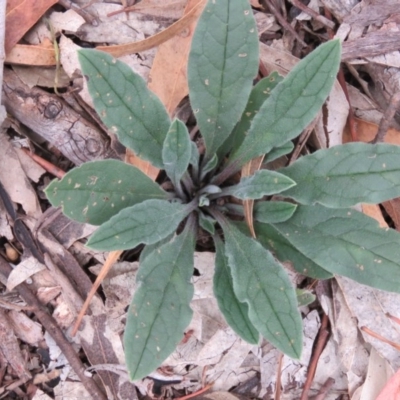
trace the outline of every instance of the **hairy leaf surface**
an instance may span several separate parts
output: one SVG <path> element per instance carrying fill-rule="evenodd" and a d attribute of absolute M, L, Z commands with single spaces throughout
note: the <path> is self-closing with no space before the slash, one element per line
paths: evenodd
<path fill-rule="evenodd" d="M 127 313 L 127 322 L 124 337 L 124 344 L 127 367 L 132 380 L 141 379 L 154 370 L 173 352 L 183 336 L 184 331 L 192 317 L 190 302 L 193 296 L 193 287 L 190 280 L 193 273 L 194 235 L 186 229 L 183 233 L 171 241 L 156 249 L 143 260 L 138 271 L 137 278 L 138 287 Z"/>
<path fill-rule="evenodd" d="M 311 259 L 307 257 L 299 250 L 283 235 L 271 224 L 255 222 L 255 226 L 256 236 L 258 241 L 267 249 L 271 251 L 281 262 L 289 262 L 298 273 L 316 279 L 320 279 L 322 280 L 332 278 L 333 274 L 329 272 Z"/>
<path fill-rule="evenodd" d="M 83 74 L 88 76 L 88 87 L 96 110 L 102 120 L 109 129 L 117 135 L 122 144 L 131 149 L 140 157 L 150 162 L 158 168 L 163 168 L 162 157 L 162 151 L 163 143 L 170 125 L 170 120 L 165 108 L 157 96 L 148 89 L 145 81 L 128 66 L 105 53 L 99 51 L 86 49 L 77 51 Z"/>
<path fill-rule="evenodd" d="M 277 230 L 295 247 L 307 257 L 331 273 L 345 276 L 356 281 L 379 289 L 396 292 L 400 292 L 400 234 L 389 228 L 380 228 L 376 221 L 354 210 L 330 209 L 319 205 L 311 206 L 299 205 L 292 218 L 285 222 L 273 225 Z"/>
<path fill-rule="evenodd" d="M 349 207 L 361 202 L 368 203 L 379 203 L 400 196 L 400 146 L 384 144 L 349 143 L 318 151 L 310 155 L 302 157 L 288 167 L 281 169 L 280 172 L 296 181 L 297 186 L 285 191 L 283 195 L 290 197 L 303 204 L 310 205 L 317 202 L 325 206 L 334 208 Z"/>
<path fill-rule="evenodd" d="M 122 250 L 133 248 L 140 244 L 151 244 L 161 240 L 176 230 L 180 222 L 189 214 L 191 210 L 190 206 L 177 203 L 173 203 L 163 200 L 148 200 L 139 204 L 124 209 L 101 226 L 89 239 L 87 246 L 94 249 L 103 251 Z"/>
<path fill-rule="evenodd" d="M 268 170 L 261 170 L 250 176 L 242 178 L 239 184 L 225 189 L 224 192 L 228 193 L 240 199 L 258 199 L 264 196 L 279 193 L 297 184 L 294 181 L 282 174 Z"/>
<path fill-rule="evenodd" d="M 253 325 L 263 336 L 284 353 L 294 358 L 300 358 L 302 346 L 302 323 L 300 314 L 298 310 L 295 291 L 284 269 L 274 258 L 271 253 L 255 240 L 243 234 L 232 223 L 220 221 L 225 235 L 225 248 L 232 274 L 234 291 L 239 301 L 248 303 L 249 309 L 249 318 Z"/>
<path fill-rule="evenodd" d="M 249 343 L 257 344 L 259 339 L 259 333 L 251 322 L 248 316 L 249 308 L 247 303 L 238 301 L 233 288 L 233 282 L 228 260 L 225 254 L 225 246 L 221 239 L 215 238 L 214 242 L 216 247 L 215 270 L 213 281 L 213 290 L 218 303 L 219 308 L 228 323 L 239 336 Z"/>
<path fill-rule="evenodd" d="M 65 215 L 74 220 L 95 225 L 100 225 L 125 208 L 142 202 L 149 199 L 166 199 L 169 195 L 157 184 L 135 167 L 117 160 L 105 160 L 88 162 L 70 171 L 60 180 L 53 180 L 45 191 L 48 198 L 53 206 L 61 206 Z"/>
<path fill-rule="evenodd" d="M 193 37 L 188 68 L 188 79 L 191 104 L 206 146 L 207 159 L 213 156 L 216 151 L 229 135 L 240 118 L 245 107 L 252 87 L 252 80 L 256 76 L 258 67 L 258 41 L 257 28 L 254 20 L 253 13 L 248 0 L 225 0 L 213 1 L 209 0 L 199 20 Z"/>
<path fill-rule="evenodd" d="M 253 120 L 248 134 L 239 148 L 231 157 L 229 163 L 235 164 L 238 169 L 252 159 L 269 152 L 272 148 L 280 146 L 299 135 L 304 128 L 311 122 L 325 101 L 330 92 L 338 71 L 340 60 L 341 46 L 339 40 L 332 40 L 320 46 L 297 64 L 287 76 L 273 91 L 270 97 L 266 100 Z"/>
<path fill-rule="evenodd" d="M 184 123 L 179 120 L 175 119 L 172 123 L 165 140 L 162 152 L 162 156 L 165 170 L 168 176 L 174 184 L 176 187 L 187 169 L 192 155 L 192 146 L 188 131 Z"/>

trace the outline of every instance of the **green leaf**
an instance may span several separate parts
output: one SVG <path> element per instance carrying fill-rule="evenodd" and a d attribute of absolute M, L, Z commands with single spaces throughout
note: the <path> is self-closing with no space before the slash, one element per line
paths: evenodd
<path fill-rule="evenodd" d="M 163 168 L 162 157 L 162 151 L 163 143 L 170 125 L 170 120 L 167 112 L 158 97 L 147 88 L 146 82 L 127 65 L 107 54 L 99 51 L 86 49 L 77 51 L 83 74 L 88 77 L 88 87 L 96 110 L 102 120 L 109 129 L 117 135 L 122 144 L 131 149 L 140 157 L 151 162 L 156 167 Z"/>
<path fill-rule="evenodd" d="M 279 193 L 297 184 L 294 181 L 287 177 L 274 171 L 266 170 L 260 170 L 253 175 L 242 178 L 239 184 L 229 187 L 223 190 L 224 194 L 229 194 L 241 199 L 258 199 L 264 196 Z"/>
<path fill-rule="evenodd" d="M 274 225 L 277 230 L 295 247 L 307 257 L 331 273 L 345 276 L 356 281 L 379 289 L 396 292 L 400 292 L 400 268 L 399 264 L 400 256 L 400 234 L 392 229 L 379 227 L 376 221 L 354 210 L 332 209 L 317 205 L 313 206 L 305 206 L 299 205 L 293 217 L 288 221 Z"/>
<path fill-rule="evenodd" d="M 254 219 L 260 222 L 267 223 L 274 223 L 281 222 L 285 221 L 291 217 L 295 211 L 298 205 L 282 201 L 260 201 L 255 204 L 254 209 Z"/>
<path fill-rule="evenodd" d="M 190 164 L 195 167 L 198 167 L 199 163 L 199 159 L 200 157 L 198 148 L 196 144 L 192 140 L 191 143 L 191 153 Z"/>
<path fill-rule="evenodd" d="M 180 223 L 192 210 L 191 206 L 186 204 L 173 203 L 163 200 L 148 200 L 139 204 L 124 209 L 101 226 L 89 239 L 87 246 L 96 250 L 108 251 L 119 250 L 124 250 L 133 248 L 142 243 L 147 244 L 156 243 L 175 231 Z"/>
<path fill-rule="evenodd" d="M 284 78 L 275 71 L 261 80 L 253 87 L 245 109 L 240 120 L 234 129 L 231 135 L 227 140 L 231 143 L 231 147 L 232 151 L 237 150 L 240 146 L 248 132 L 253 119 L 258 112 L 262 105 L 272 92 L 272 91 Z"/>
<path fill-rule="evenodd" d="M 160 247 L 166 243 L 170 242 L 176 234 L 173 232 L 161 240 L 152 244 L 145 245 L 141 251 L 140 254 L 139 259 L 139 263 L 142 263 L 147 256 Z"/>
<path fill-rule="evenodd" d="M 189 59 L 188 72 L 188 77 L 190 100 L 198 124 L 205 143 L 207 159 L 214 155 L 217 150 L 229 135 L 241 116 L 252 88 L 252 80 L 256 76 L 258 68 L 258 39 L 257 30 L 252 11 L 248 0 L 223 0 L 215 1 L 209 0 L 199 20 L 193 37 Z"/>
<path fill-rule="evenodd" d="M 306 306 L 314 302 L 316 298 L 316 296 L 312 293 L 309 291 L 305 289 L 296 289 L 296 293 L 299 306 L 299 307 L 304 306 Z"/>
<path fill-rule="evenodd" d="M 257 344 L 259 340 L 259 334 L 258 332 L 251 322 L 248 316 L 249 308 L 247 303 L 239 301 L 234 293 L 232 277 L 225 252 L 224 244 L 221 239 L 215 237 L 214 242 L 216 247 L 215 270 L 213 281 L 213 290 L 218 303 L 219 308 L 228 323 L 239 336 L 249 343 Z"/>
<path fill-rule="evenodd" d="M 182 339 L 184 331 L 192 317 L 192 311 L 189 305 L 193 295 L 193 287 L 190 280 L 193 273 L 194 235 L 186 230 L 171 242 L 165 244 L 148 255 L 141 264 L 137 276 L 138 287 L 127 313 L 127 322 L 124 337 L 124 344 L 127 368 L 131 379 L 136 380 L 141 379 L 153 371 L 171 354 Z"/>
<path fill-rule="evenodd" d="M 164 168 L 168 176 L 174 184 L 176 186 L 177 186 L 186 170 L 188 168 L 192 153 L 191 141 L 186 127 L 184 123 L 176 119 L 172 123 L 165 139 L 162 154 Z"/>
<path fill-rule="evenodd" d="M 65 215 L 74 220 L 95 225 L 99 225 L 106 221 L 123 209 L 149 199 L 166 199 L 169 195 L 154 182 L 137 168 L 117 160 L 105 160 L 88 162 L 77 168 L 73 169 L 64 176 L 62 180 L 53 180 L 44 192 L 53 206 L 61 206 Z"/>
<path fill-rule="evenodd" d="M 290 141 L 279 147 L 274 147 L 266 156 L 263 163 L 264 165 L 292 152 L 294 148 L 294 143 Z"/>
<path fill-rule="evenodd" d="M 280 350 L 289 356 L 295 358 L 300 358 L 302 347 L 302 323 L 300 314 L 298 310 L 295 291 L 283 267 L 277 262 L 269 251 L 264 248 L 255 240 L 243 234 L 233 225 L 224 219 L 218 221 L 221 225 L 224 232 L 226 253 L 233 278 L 234 291 L 239 301 L 248 303 L 249 309 L 249 319 L 257 330 L 268 340 Z"/>
<path fill-rule="evenodd" d="M 254 226 L 256 233 L 257 240 L 267 249 L 271 251 L 281 262 L 289 262 L 298 273 L 316 279 L 326 280 L 333 277 L 333 274 L 327 271 L 321 266 L 317 264 L 312 260 L 308 258 L 287 240 L 287 238 L 283 235 L 272 225 L 256 222 Z"/>
<path fill-rule="evenodd" d="M 336 77 L 340 62 L 341 45 L 339 40 L 332 40 L 320 46 L 297 64 L 287 76 L 273 91 L 270 97 L 266 100 L 253 120 L 248 134 L 240 147 L 231 157 L 229 163 L 238 169 L 252 159 L 269 152 L 272 148 L 281 146 L 299 135 L 304 128 L 312 121 L 328 96 Z"/>
<path fill-rule="evenodd" d="M 370 203 L 379 203 L 400 196 L 400 147 L 395 145 L 383 144 L 350 143 L 324 150 L 320 150 L 310 155 L 302 157 L 290 166 L 279 171 L 296 181 L 297 186 L 286 191 L 283 195 L 294 199 L 302 204 L 309 205 L 317 202 L 325 206 L 334 208 L 349 207 L 361 202 Z"/>
<path fill-rule="evenodd" d="M 215 231 L 215 222 L 216 222 L 211 216 L 207 215 L 202 212 L 199 212 L 199 224 L 202 229 L 211 234 L 214 235 Z"/>
<path fill-rule="evenodd" d="M 201 174 L 200 178 L 201 180 L 204 179 L 204 178 L 208 172 L 212 171 L 218 164 L 218 158 L 217 154 L 214 154 L 214 155 L 209 158 L 211 159 L 209 159 L 201 170 Z"/>

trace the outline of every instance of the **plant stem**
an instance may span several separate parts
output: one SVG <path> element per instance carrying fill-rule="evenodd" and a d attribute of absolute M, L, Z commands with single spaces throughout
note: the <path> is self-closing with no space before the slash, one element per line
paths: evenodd
<path fill-rule="evenodd" d="M 210 183 L 219 186 L 234 174 L 240 170 L 240 166 L 237 160 L 232 163 L 233 164 L 228 164 L 228 166 L 224 168 L 221 172 L 212 179 Z"/>
<path fill-rule="evenodd" d="M 181 181 L 182 181 L 184 187 L 190 198 L 191 193 L 193 193 L 194 189 L 194 184 L 192 179 L 188 171 L 186 171 L 183 176 Z"/>

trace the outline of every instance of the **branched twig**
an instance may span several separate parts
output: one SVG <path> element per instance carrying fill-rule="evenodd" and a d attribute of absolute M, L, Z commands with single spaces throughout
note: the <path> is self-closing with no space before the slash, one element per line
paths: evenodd
<path fill-rule="evenodd" d="M 327 18 L 317 13 L 317 12 L 305 5 L 299 0 L 289 0 L 295 7 L 306 13 L 312 17 L 317 21 L 318 21 L 330 29 L 334 29 L 335 27 L 335 23 Z"/>

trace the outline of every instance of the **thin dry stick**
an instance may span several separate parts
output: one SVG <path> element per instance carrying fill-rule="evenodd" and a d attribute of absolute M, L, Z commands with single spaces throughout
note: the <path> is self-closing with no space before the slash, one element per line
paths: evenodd
<path fill-rule="evenodd" d="M 282 369 L 283 357 L 283 353 L 280 353 L 278 363 L 277 370 L 277 374 L 275 388 L 275 393 L 274 400 L 280 400 L 281 396 L 281 383 Z"/>
<path fill-rule="evenodd" d="M 400 351 L 400 344 L 397 343 L 390 340 L 389 340 L 381 335 L 364 326 L 363 325 L 360 329 L 367 334 L 393 347 L 397 350 Z"/>
<path fill-rule="evenodd" d="M 334 29 L 335 28 L 335 24 L 334 22 L 319 14 L 315 11 L 302 3 L 301 2 L 300 0 L 289 0 L 293 5 L 302 11 L 306 13 L 330 29 Z"/>
<path fill-rule="evenodd" d="M 391 98 L 388 106 L 380 122 L 379 128 L 375 138 L 370 142 L 374 144 L 376 143 L 383 142 L 386 134 L 391 124 L 395 114 L 400 105 L 400 92 L 396 92 L 398 93 L 393 94 Z"/>
<path fill-rule="evenodd" d="M 326 314 L 324 314 L 322 320 L 320 330 L 317 338 L 317 342 L 312 355 L 309 365 L 307 377 L 300 400 L 307 400 L 309 391 L 314 377 L 318 362 L 320 356 L 327 342 L 329 336 L 328 325 L 329 320 Z"/>
<path fill-rule="evenodd" d="M 329 391 L 335 382 L 335 380 L 331 377 L 329 378 L 328 378 L 324 384 L 320 389 L 317 396 L 316 396 L 314 400 L 324 400 Z"/>
<path fill-rule="evenodd" d="M 16 289 L 25 302 L 33 307 L 33 311 L 45 330 L 49 333 L 63 353 L 71 366 L 92 398 L 95 400 L 106 400 L 107 398 L 93 379 L 85 375 L 85 368 L 76 352 L 69 341 L 66 338 L 55 320 L 39 302 L 36 297 L 30 289 L 25 283 L 21 283 Z M 12 269 L 6 260 L 0 255 L 0 273 L 4 275 L 7 279 L 12 270 Z"/>
<path fill-rule="evenodd" d="M 4 41 L 5 43 L 5 29 L 6 7 L 6 1 L 2 1 L 0 4 L 0 88 L 2 87 L 3 81 L 3 72 L 5 56 Z M 5 108 L 2 104 L 1 99 L 1 95 L 2 91 L 0 89 L 0 126 L 6 117 L 6 112 Z"/>
<path fill-rule="evenodd" d="M 261 0 L 260 3 L 264 6 L 262 7 L 267 8 L 267 6 L 277 19 L 280 24 L 287 30 L 292 33 L 292 34 L 303 46 L 307 47 L 307 45 L 294 29 L 285 19 L 276 8 L 272 2 L 271 0 Z"/>

